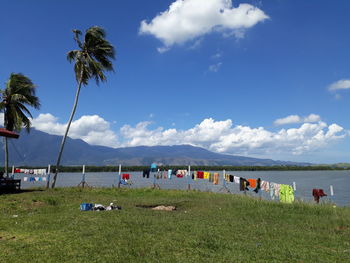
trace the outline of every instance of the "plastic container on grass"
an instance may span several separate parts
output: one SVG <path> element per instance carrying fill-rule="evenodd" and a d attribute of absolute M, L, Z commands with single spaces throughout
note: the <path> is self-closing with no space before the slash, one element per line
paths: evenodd
<path fill-rule="evenodd" d="M 92 211 L 94 206 L 94 204 L 90 203 L 82 203 L 80 206 L 80 210 L 83 211 Z"/>

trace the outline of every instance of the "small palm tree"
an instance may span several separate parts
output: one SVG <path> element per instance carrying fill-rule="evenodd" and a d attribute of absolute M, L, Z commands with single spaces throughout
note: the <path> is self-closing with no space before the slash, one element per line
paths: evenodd
<path fill-rule="evenodd" d="M 55 187 L 58 171 L 65 143 L 69 130 L 72 121 L 77 107 L 79 96 L 82 85 L 86 86 L 91 78 L 94 78 L 97 84 L 101 81 L 106 81 L 105 71 L 113 71 L 113 66 L 110 59 L 114 59 L 115 55 L 114 47 L 105 39 L 106 35 L 105 31 L 101 27 L 93 26 L 86 30 L 83 43 L 80 39 L 82 32 L 78 30 L 73 30 L 74 35 L 74 39 L 80 49 L 68 52 L 67 58 L 70 62 L 75 61 L 74 68 L 77 85 L 77 90 L 73 107 L 64 136 L 63 136 L 57 161 L 55 174 L 53 178 L 52 188 Z"/>
<path fill-rule="evenodd" d="M 15 131 L 19 132 L 24 126 L 28 133 L 30 130 L 31 122 L 28 117 L 33 118 L 30 112 L 26 106 L 30 106 L 36 109 L 40 109 L 40 105 L 39 98 L 35 94 L 35 86 L 30 79 L 22 74 L 18 73 L 19 74 L 12 73 L 9 79 L 6 84 L 6 88 L 4 90 L 0 90 L 1 96 L 2 98 L 0 102 L 0 110 L 4 112 L 4 126 L 7 130 L 11 131 Z M 5 173 L 8 178 L 8 140 L 5 136 Z"/>

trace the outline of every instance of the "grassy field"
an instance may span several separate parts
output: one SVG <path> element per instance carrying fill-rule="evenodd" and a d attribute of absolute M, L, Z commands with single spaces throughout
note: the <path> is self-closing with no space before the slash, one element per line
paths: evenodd
<path fill-rule="evenodd" d="M 321 205 L 315 205 L 299 203 L 290 204 L 262 201 L 238 195 L 219 194 L 203 192 L 141 189 L 88 189 L 66 188 L 44 191 L 40 190 L 0 196 L 0 262 L 164 262 L 350 262 L 350 209 Z M 100 203 L 107 206 L 111 201 L 123 208 L 119 211 L 81 212 L 79 207 L 82 202 Z M 139 205 L 147 205 L 176 205 L 177 210 L 173 212 L 159 211 L 137 207 Z"/>

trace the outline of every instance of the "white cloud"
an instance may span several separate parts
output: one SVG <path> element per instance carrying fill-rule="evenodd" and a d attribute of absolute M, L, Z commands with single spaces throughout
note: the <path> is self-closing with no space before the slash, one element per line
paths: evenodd
<path fill-rule="evenodd" d="M 86 116 L 83 116 L 77 120 L 73 121 L 70 128 L 68 136 L 74 139 L 81 139 L 90 144 L 95 145 L 114 147 L 118 147 L 118 138 L 116 134 L 110 129 L 110 124 L 102 118 L 97 115 L 90 115 Z M 46 132 L 50 134 L 59 135 L 63 136 L 66 128 L 66 124 L 58 123 L 58 118 L 48 113 L 46 114 L 41 114 L 36 118 L 32 119 L 32 126 L 38 130 Z"/>
<path fill-rule="evenodd" d="M 121 128 L 121 134 L 124 139 L 123 146 L 132 146 L 145 145 L 149 146 L 160 145 L 173 145 L 188 144 L 205 148 L 217 152 L 248 155 L 266 155 L 280 153 L 290 153 L 297 155 L 316 150 L 320 148 L 325 147 L 334 141 L 344 138 L 348 135 L 341 126 L 336 124 L 328 125 L 324 122 L 312 123 L 304 123 L 298 128 L 282 129 L 277 132 L 271 132 L 262 127 L 255 128 L 239 125 L 233 127 L 232 120 L 216 121 L 210 118 L 204 120 L 199 124 L 192 128 L 187 130 L 165 129 L 161 127 L 152 130 L 148 128 L 150 122 L 142 122 L 133 127 L 126 125 Z"/>
<path fill-rule="evenodd" d="M 331 91 L 341 90 L 346 89 L 350 89 L 350 80 L 348 79 L 344 79 L 340 80 L 331 84 L 330 86 L 329 84 L 328 90 Z"/>
<path fill-rule="evenodd" d="M 319 121 L 315 123 L 303 123 L 298 128 L 282 129 L 276 132 L 269 131 L 262 127 L 253 128 L 248 126 L 238 125 L 234 126 L 232 120 L 216 121 L 211 118 L 204 119 L 202 122 L 187 130 L 180 130 L 173 128 L 165 129 L 161 127 L 150 129 L 149 126 L 153 123 L 148 121 L 139 123 L 135 126 L 125 125 L 120 128 L 119 135 L 119 141 L 117 134 L 111 130 L 109 122 L 96 115 L 84 116 L 73 122 L 70 130 L 69 137 L 82 139 L 88 143 L 94 145 L 100 145 L 114 147 L 122 147 L 146 145 L 146 146 L 165 145 L 178 145 L 187 144 L 202 147 L 215 152 L 244 155 L 267 156 L 282 154 L 287 155 L 291 154 L 298 155 L 310 152 L 314 152 L 318 149 L 325 147 L 340 139 L 344 138 L 349 135 L 349 132 L 344 130 L 344 128 L 336 124 L 327 125 L 325 122 Z M 63 135 L 66 125 L 59 123 L 57 118 L 50 114 L 41 114 L 32 120 L 34 128 L 52 134 Z M 306 117 L 316 121 L 318 115 L 310 115 Z"/>
<path fill-rule="evenodd" d="M 163 52 L 176 44 L 182 44 L 214 31 L 219 31 L 226 35 L 232 32 L 236 37 L 240 38 L 244 37 L 245 30 L 269 18 L 263 11 L 256 7 L 249 4 L 241 4 L 235 8 L 232 4 L 232 0 L 177 0 L 169 6 L 168 10 L 162 12 L 152 19 L 149 23 L 143 19 L 139 30 L 140 34 L 150 34 L 161 40 L 165 44 L 163 48 L 158 49 L 159 52 Z"/>
<path fill-rule="evenodd" d="M 291 124 L 298 123 L 302 120 L 301 119 L 298 115 L 289 115 L 289 116 L 275 120 L 274 123 L 276 125 L 280 125 Z"/>
<path fill-rule="evenodd" d="M 321 120 L 320 116 L 315 114 L 310 114 L 310 115 L 304 118 L 304 122 L 317 122 Z"/>
<path fill-rule="evenodd" d="M 306 123 L 319 122 L 321 119 L 319 115 L 313 114 L 311 114 L 305 117 L 301 117 L 297 115 L 290 115 L 284 118 L 281 118 L 274 121 L 274 125 L 284 125 L 289 124 Z"/>
<path fill-rule="evenodd" d="M 210 65 L 208 69 L 210 70 L 208 71 L 214 72 L 218 72 L 222 64 L 222 62 L 218 62 L 218 63 Z"/>

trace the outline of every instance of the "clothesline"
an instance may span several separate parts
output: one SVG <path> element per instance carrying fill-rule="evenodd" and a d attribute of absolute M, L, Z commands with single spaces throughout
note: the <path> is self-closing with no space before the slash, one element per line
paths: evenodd
<path fill-rule="evenodd" d="M 258 179 L 245 178 L 234 175 L 227 174 L 224 169 L 223 173 L 223 186 L 227 189 L 226 183 L 232 183 L 239 184 L 240 191 L 246 192 L 251 190 L 258 194 L 262 191 L 266 192 L 272 200 L 278 199 L 282 202 L 290 203 L 294 201 L 294 194 L 296 190 L 296 183 L 293 181 L 293 186 L 285 184 L 281 184 Z M 153 173 L 154 185 L 156 185 L 156 180 L 163 179 L 170 179 L 174 176 L 178 178 L 188 178 L 188 188 L 189 190 L 192 182 L 199 180 L 208 180 L 209 183 L 213 183 L 214 185 L 218 185 L 220 176 L 218 172 L 196 171 L 191 172 L 191 167 L 189 166 L 187 170 L 183 169 L 177 170 L 161 170 L 153 163 L 150 169 L 145 169 L 142 173 L 143 178 L 149 178 L 151 173 Z M 49 182 L 50 178 L 50 164 L 47 169 L 39 169 L 13 168 L 13 173 L 19 173 L 35 175 L 48 175 L 48 177 L 32 176 L 23 178 L 24 181 L 35 182 L 45 181 Z M 121 165 L 119 165 L 119 174 L 118 186 L 123 185 L 131 185 L 130 181 L 131 175 L 127 173 L 121 173 Z M 320 192 L 315 190 L 324 190 L 322 189 L 313 189 L 312 193 L 317 203 L 320 199 L 313 194 Z M 82 182 L 85 182 L 85 165 L 83 165 L 83 175 Z M 334 194 L 333 186 L 330 186 L 330 193 L 332 197 Z M 328 194 L 320 195 L 320 197 L 327 195 Z"/>

